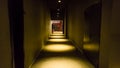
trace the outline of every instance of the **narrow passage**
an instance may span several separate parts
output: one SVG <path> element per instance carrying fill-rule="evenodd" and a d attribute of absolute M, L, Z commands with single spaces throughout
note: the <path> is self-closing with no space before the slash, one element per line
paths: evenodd
<path fill-rule="evenodd" d="M 71 42 L 67 39 L 66 38 L 63 34 L 57 33 L 52 34 L 49 38 L 49 39 L 46 44 L 44 48 L 41 52 L 37 59 L 36 60 L 30 68 L 95 68 L 89 61 L 85 59 L 85 58 L 75 47 Z"/>

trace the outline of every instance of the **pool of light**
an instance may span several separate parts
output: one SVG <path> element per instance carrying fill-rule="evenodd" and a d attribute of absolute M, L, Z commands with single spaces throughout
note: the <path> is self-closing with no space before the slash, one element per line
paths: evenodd
<path fill-rule="evenodd" d="M 75 47 L 67 44 L 48 44 L 50 45 L 46 45 L 44 48 L 44 50 L 54 52 L 62 52 L 75 50 Z"/>
<path fill-rule="evenodd" d="M 94 66 L 87 61 L 82 59 L 82 60 L 78 58 L 74 57 L 70 58 L 72 57 L 49 57 L 51 58 L 47 57 L 49 58 L 45 58 L 33 65 L 31 68 L 94 68 Z"/>

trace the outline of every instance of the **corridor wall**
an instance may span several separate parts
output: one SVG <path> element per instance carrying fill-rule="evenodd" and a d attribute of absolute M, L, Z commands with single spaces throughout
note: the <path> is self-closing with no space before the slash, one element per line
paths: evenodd
<path fill-rule="evenodd" d="M 120 16 L 120 3 L 119 5 L 120 1 L 118 0 L 102 0 L 102 13 L 101 17 L 102 19 L 101 24 L 101 28 L 100 43 L 99 54 L 100 52 L 99 57 L 99 67 L 97 68 L 119 68 L 120 66 L 120 58 L 119 60 L 120 54 L 119 55 L 120 50 L 120 45 L 119 47 L 120 43 L 119 41 L 120 39 L 120 18 L 119 20 Z M 68 2 L 70 2 L 68 6 L 68 19 L 67 17 L 68 23 L 67 21 L 68 27 L 67 25 L 68 29 L 67 32 L 69 39 L 73 40 L 78 46 L 79 49 L 84 49 L 81 47 L 83 47 L 82 43 L 83 43 L 82 41 L 84 34 L 82 34 L 82 32 L 84 33 L 86 25 L 86 24 L 83 23 L 85 22 L 83 13 L 86 8 L 87 8 L 89 4 L 90 6 L 90 3 L 94 3 L 87 0 L 83 1 L 82 0 L 78 1 L 77 0 L 75 1 L 71 0 Z"/>
<path fill-rule="evenodd" d="M 83 10 L 82 3 L 79 2 L 81 1 L 76 1 L 70 0 L 68 5 L 67 14 L 68 15 L 67 18 L 67 28 L 68 38 L 75 42 L 78 46 L 80 48 L 82 48 L 83 36 L 83 32 L 84 28 L 83 30 L 84 23 L 84 21 L 83 17 L 84 19 Z"/>
<path fill-rule="evenodd" d="M 120 0 L 103 0 L 102 3 L 102 16 L 101 31 L 101 41 L 100 45 L 101 43 L 100 48 L 100 63 L 99 68 L 120 68 L 120 60 L 119 56 L 120 58 L 120 52 L 119 54 L 120 50 L 120 29 L 119 31 L 120 27 L 120 3 L 119 5 L 120 1 Z"/>
<path fill-rule="evenodd" d="M 70 39 L 74 39 L 74 41 L 78 44 L 80 48 L 82 48 L 83 40 L 84 33 L 86 25 L 85 17 L 84 13 L 87 8 L 92 5 L 99 2 L 97 1 L 99 0 L 94 1 L 86 0 L 85 1 L 81 0 L 75 0 L 77 1 L 70 0 L 68 4 L 67 14 L 68 12 L 67 16 L 68 14 L 67 18 L 67 22 L 68 26 L 66 27 L 68 27 L 68 31 L 66 32 L 68 32 L 68 36 Z"/>
<path fill-rule="evenodd" d="M 100 29 L 100 27 L 97 27 L 97 24 L 99 26 L 101 24 L 98 21 L 100 21 L 101 19 L 99 18 L 99 20 L 97 19 L 97 15 L 100 15 L 100 14 L 95 14 L 92 12 L 88 14 L 91 14 L 90 16 L 91 16 L 91 19 L 93 19 L 90 24 L 90 22 L 88 23 L 85 17 L 85 11 L 86 11 L 86 9 L 88 9 L 88 7 L 92 6 L 92 5 L 97 4 L 100 0 L 70 0 L 68 4 L 68 9 L 67 9 L 67 34 L 68 34 L 68 38 L 73 41 L 73 42 L 82 53 L 84 53 L 87 57 L 92 62 L 92 64 L 94 64 L 96 67 L 98 67 L 98 63 L 99 63 L 99 50 L 98 50 L 99 49 L 99 44 L 98 45 L 95 45 L 94 46 L 90 44 L 88 47 L 88 50 L 84 48 L 87 46 L 85 45 L 84 37 L 85 37 L 85 35 L 89 35 L 89 34 L 92 34 L 92 38 L 95 38 L 96 41 L 98 39 L 99 40 L 100 38 L 97 37 L 97 35 L 100 35 L 99 33 L 100 33 L 100 30 L 99 31 L 97 31 L 97 28 L 99 28 Z M 97 52 L 96 53 L 94 53 L 97 50 Z M 91 38 L 89 42 L 91 41 Z M 93 9 L 92 11 L 94 11 Z M 87 12 L 89 12 L 88 10 Z M 92 15 L 91 13 L 93 13 Z M 98 16 L 98 17 L 100 17 L 100 16 Z M 91 43 L 93 43 L 93 41 Z M 94 10 L 97 11 L 97 10 Z M 94 20 L 94 19 L 96 19 Z M 87 30 L 87 29 L 89 29 Z M 96 39 L 96 38 L 98 38 Z M 90 19 L 90 18 L 89 18 Z M 95 35 L 96 35 L 96 36 Z M 91 48 L 90 48 L 91 47 Z M 94 51 L 95 50 L 95 51 Z M 84 51 L 84 52 L 83 51 Z M 93 51 L 94 51 L 94 52 Z M 97 53 L 97 54 L 96 54 Z"/>
<path fill-rule="evenodd" d="M 25 60 L 25 68 L 28 68 L 30 64 L 34 61 L 36 57 L 39 53 L 39 52 L 42 48 L 44 45 L 44 41 L 48 38 L 49 30 L 48 28 L 50 19 L 49 12 L 47 8 L 45 2 L 44 4 L 44 0 L 24 0 L 24 44 Z"/>
<path fill-rule="evenodd" d="M 12 65 L 13 67 L 12 62 L 12 55 L 11 50 L 10 35 L 10 29 L 9 24 L 8 9 L 8 3 L 7 5 L 8 1 L 6 0 L 0 0 L 0 68 L 13 68 Z"/>
<path fill-rule="evenodd" d="M 98 67 L 99 63 L 99 53 L 100 39 L 100 34 L 101 30 L 100 32 L 101 26 L 101 2 L 97 2 L 99 3 L 96 3 L 88 7 L 85 11 L 85 28 L 84 32 L 85 30 L 84 35 L 84 41 L 83 39 L 84 43 L 83 48 L 84 52 L 88 58 L 95 66 L 96 67 Z"/>

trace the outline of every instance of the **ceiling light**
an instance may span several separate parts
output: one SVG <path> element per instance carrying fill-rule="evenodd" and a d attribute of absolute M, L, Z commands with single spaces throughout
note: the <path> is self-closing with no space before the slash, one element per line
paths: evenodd
<path fill-rule="evenodd" d="M 57 11 L 60 11 L 60 9 L 57 9 Z"/>
<path fill-rule="evenodd" d="M 61 3 L 61 0 L 58 0 L 59 3 Z"/>
<path fill-rule="evenodd" d="M 59 14 L 61 13 L 56 13 Z"/>

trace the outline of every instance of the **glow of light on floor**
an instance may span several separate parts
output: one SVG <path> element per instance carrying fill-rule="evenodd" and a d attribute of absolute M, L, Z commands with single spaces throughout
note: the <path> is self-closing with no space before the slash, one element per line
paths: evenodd
<path fill-rule="evenodd" d="M 87 43 L 89 44 L 84 44 L 83 48 L 86 50 L 90 51 L 94 51 L 95 52 L 99 51 L 99 44 L 97 43 Z"/>
<path fill-rule="evenodd" d="M 50 44 L 46 46 L 45 45 L 44 50 L 54 52 L 62 52 L 75 50 L 75 47 L 70 45 L 64 44 Z"/>
<path fill-rule="evenodd" d="M 61 31 L 54 31 L 53 34 L 63 34 L 63 32 Z"/>
<path fill-rule="evenodd" d="M 66 39 L 50 39 L 47 41 L 54 42 L 68 42 L 70 40 Z"/>
<path fill-rule="evenodd" d="M 52 38 L 56 39 L 57 38 L 58 39 L 65 38 L 65 36 L 50 36 L 50 38 Z"/>
<path fill-rule="evenodd" d="M 79 59 L 75 57 L 76 58 L 64 57 L 52 57 L 50 58 L 42 59 L 42 60 L 38 62 L 34 65 L 33 66 L 32 68 L 94 68 L 93 65 L 88 62 L 89 61 Z"/>
<path fill-rule="evenodd" d="M 65 34 L 59 34 L 55 33 L 57 34 L 50 34 L 53 36 L 63 36 Z"/>

